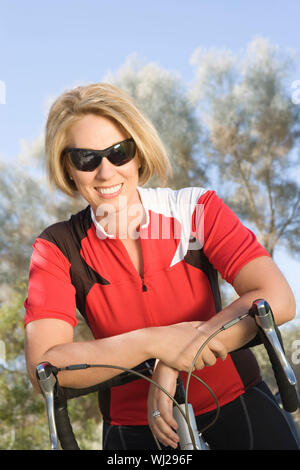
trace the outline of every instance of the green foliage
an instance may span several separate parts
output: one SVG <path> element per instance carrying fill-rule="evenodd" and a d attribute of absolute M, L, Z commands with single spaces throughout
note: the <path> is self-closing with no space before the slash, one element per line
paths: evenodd
<path fill-rule="evenodd" d="M 24 357 L 24 328 L 23 324 L 24 312 L 23 304 L 26 292 L 19 284 L 18 289 L 6 304 L 0 308 L 0 339 L 5 345 L 5 359 L 0 366 L 0 418 L 1 426 L 0 449 L 21 450 L 50 449 L 49 434 L 44 401 L 42 397 L 35 392 L 28 378 Z M 71 420 L 78 439 L 79 446 L 83 448 L 100 448 L 101 439 L 100 428 L 101 417 L 98 410 L 96 395 L 70 402 L 69 408 Z"/>
<path fill-rule="evenodd" d="M 1 426 L 0 449 L 33 449 L 42 448 L 46 445 L 47 439 L 47 425 L 43 416 L 44 412 L 44 405 L 40 397 L 36 395 L 30 383 L 25 369 L 24 352 L 23 301 L 24 298 L 19 291 L 7 304 L 0 309 L 0 339 L 5 343 L 5 358 L 0 369 L 0 418 Z"/>

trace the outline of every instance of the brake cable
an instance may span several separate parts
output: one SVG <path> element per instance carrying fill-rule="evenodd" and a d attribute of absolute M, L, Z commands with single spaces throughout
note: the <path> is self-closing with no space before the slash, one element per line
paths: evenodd
<path fill-rule="evenodd" d="M 249 315 L 249 313 L 247 313 L 226 323 L 208 337 L 198 350 L 191 364 L 187 379 L 185 391 L 185 412 L 184 412 L 175 398 L 171 396 L 169 392 L 162 387 L 162 386 L 143 374 L 133 369 L 129 369 L 124 367 L 106 364 L 76 364 L 58 368 L 53 366 L 53 372 L 56 374 L 62 371 L 67 371 L 82 370 L 90 368 L 110 368 L 132 373 L 132 374 L 144 379 L 158 388 L 170 398 L 181 414 L 187 425 L 194 449 L 197 449 L 197 445 L 195 441 L 195 437 L 193 431 L 190 421 L 188 407 L 189 406 L 188 399 L 188 395 L 191 376 L 200 382 L 211 394 L 216 404 L 216 415 L 212 421 L 202 430 L 197 434 L 201 434 L 215 423 L 219 417 L 220 408 L 218 400 L 212 389 L 199 377 L 192 373 L 197 359 L 206 345 L 207 345 L 210 340 L 222 331 L 234 325 Z M 153 435 L 159 450 L 162 450 L 155 435 Z"/>

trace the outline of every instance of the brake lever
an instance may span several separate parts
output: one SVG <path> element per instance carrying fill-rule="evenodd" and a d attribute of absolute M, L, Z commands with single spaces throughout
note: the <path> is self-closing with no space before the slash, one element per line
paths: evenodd
<path fill-rule="evenodd" d="M 285 375 L 288 381 L 292 385 L 296 385 L 297 381 L 293 370 L 287 360 L 282 346 L 277 335 L 276 328 L 272 311 L 268 302 L 262 299 L 257 299 L 259 300 L 254 301 L 250 310 L 250 315 L 254 317 L 258 325 L 263 331 L 274 351 Z"/>
<path fill-rule="evenodd" d="M 42 393 L 45 399 L 46 404 L 46 408 L 48 419 L 49 430 L 51 446 L 51 450 L 58 450 L 58 439 L 56 425 L 55 421 L 54 402 L 54 392 L 57 381 L 56 376 L 54 372 L 55 369 L 50 363 L 44 362 L 39 364 L 36 368 L 36 376 Z"/>
<path fill-rule="evenodd" d="M 260 337 L 267 351 L 273 370 L 281 398 L 282 405 L 285 411 L 292 413 L 299 409 L 299 400 L 297 386 L 297 381 L 293 370 L 286 357 L 279 328 L 275 324 L 272 311 L 268 303 L 262 299 L 257 299 L 253 304 L 248 314 L 253 317 L 257 324 Z"/>
<path fill-rule="evenodd" d="M 208 447 L 202 436 L 198 434 L 197 426 L 193 409 L 192 405 L 188 402 L 188 419 L 191 427 L 191 431 L 193 434 L 193 440 L 189 429 L 189 428 L 185 419 L 183 416 L 186 412 L 185 403 L 185 391 L 182 380 L 178 373 L 176 392 L 174 397 L 178 404 L 181 409 L 181 413 L 177 406 L 173 406 L 173 414 L 174 418 L 178 424 L 177 433 L 179 437 L 179 444 L 181 450 L 208 450 Z"/>

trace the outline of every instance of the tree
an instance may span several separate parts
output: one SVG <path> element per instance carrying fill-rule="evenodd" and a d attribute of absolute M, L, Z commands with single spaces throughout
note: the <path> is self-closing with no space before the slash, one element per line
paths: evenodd
<path fill-rule="evenodd" d="M 29 380 L 25 365 L 24 352 L 24 328 L 23 324 L 24 312 L 23 305 L 27 287 L 25 282 L 17 288 L 0 309 L 0 339 L 5 345 L 5 357 L 0 359 L 0 421 L 1 425 L 0 450 L 9 449 L 13 450 L 24 449 L 50 449 L 50 444 L 45 405 L 43 398 L 35 392 Z M 84 449 L 101 448 L 100 424 L 101 418 L 98 409 L 96 394 L 69 402 L 69 413 L 80 448 Z"/>
<path fill-rule="evenodd" d="M 7 164 L 0 160 L 0 279 L 1 289 L 0 304 L 4 299 L 7 289 L 17 289 L 20 284 L 28 279 L 28 271 L 33 242 L 43 229 L 58 220 L 69 218 L 76 204 L 66 197 L 60 195 L 56 192 L 50 193 L 45 176 L 40 176 L 41 166 L 30 172 L 25 165 Z M 75 207 L 79 210 L 80 204 L 78 199 Z"/>
<path fill-rule="evenodd" d="M 229 51 L 205 50 L 197 49 L 191 59 L 196 69 L 196 77 L 192 86 L 190 96 L 193 103 L 199 107 L 199 114 L 207 130 L 206 153 L 221 180 L 220 191 L 223 198 L 241 218 L 255 228 L 259 240 L 272 256 L 277 243 L 285 244 L 293 254 L 300 255 L 300 187 L 294 173 L 299 164 L 298 153 L 294 152 L 299 141 L 300 129 L 300 110 L 292 101 L 287 81 L 292 63 L 291 56 L 284 54 L 278 48 L 262 38 L 257 38 L 250 43 L 243 58 L 234 57 Z"/>

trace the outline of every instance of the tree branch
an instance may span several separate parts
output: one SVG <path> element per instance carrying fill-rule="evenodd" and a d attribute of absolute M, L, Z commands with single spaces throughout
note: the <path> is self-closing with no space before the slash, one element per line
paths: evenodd
<path fill-rule="evenodd" d="M 300 194 L 299 192 L 298 197 L 293 207 L 292 212 L 290 216 L 283 225 L 281 229 L 279 230 L 276 238 L 275 240 L 276 244 L 278 241 L 282 236 L 285 230 L 288 226 L 293 220 L 297 210 L 300 200 Z"/>
<path fill-rule="evenodd" d="M 262 226 L 260 222 L 260 218 L 258 216 L 257 210 L 254 199 L 252 191 L 247 178 L 246 177 L 241 165 L 241 161 L 236 151 L 233 151 L 232 154 L 235 160 L 237 165 L 244 184 L 247 191 L 250 203 L 254 216 L 255 222 L 260 232 L 262 232 Z"/>

